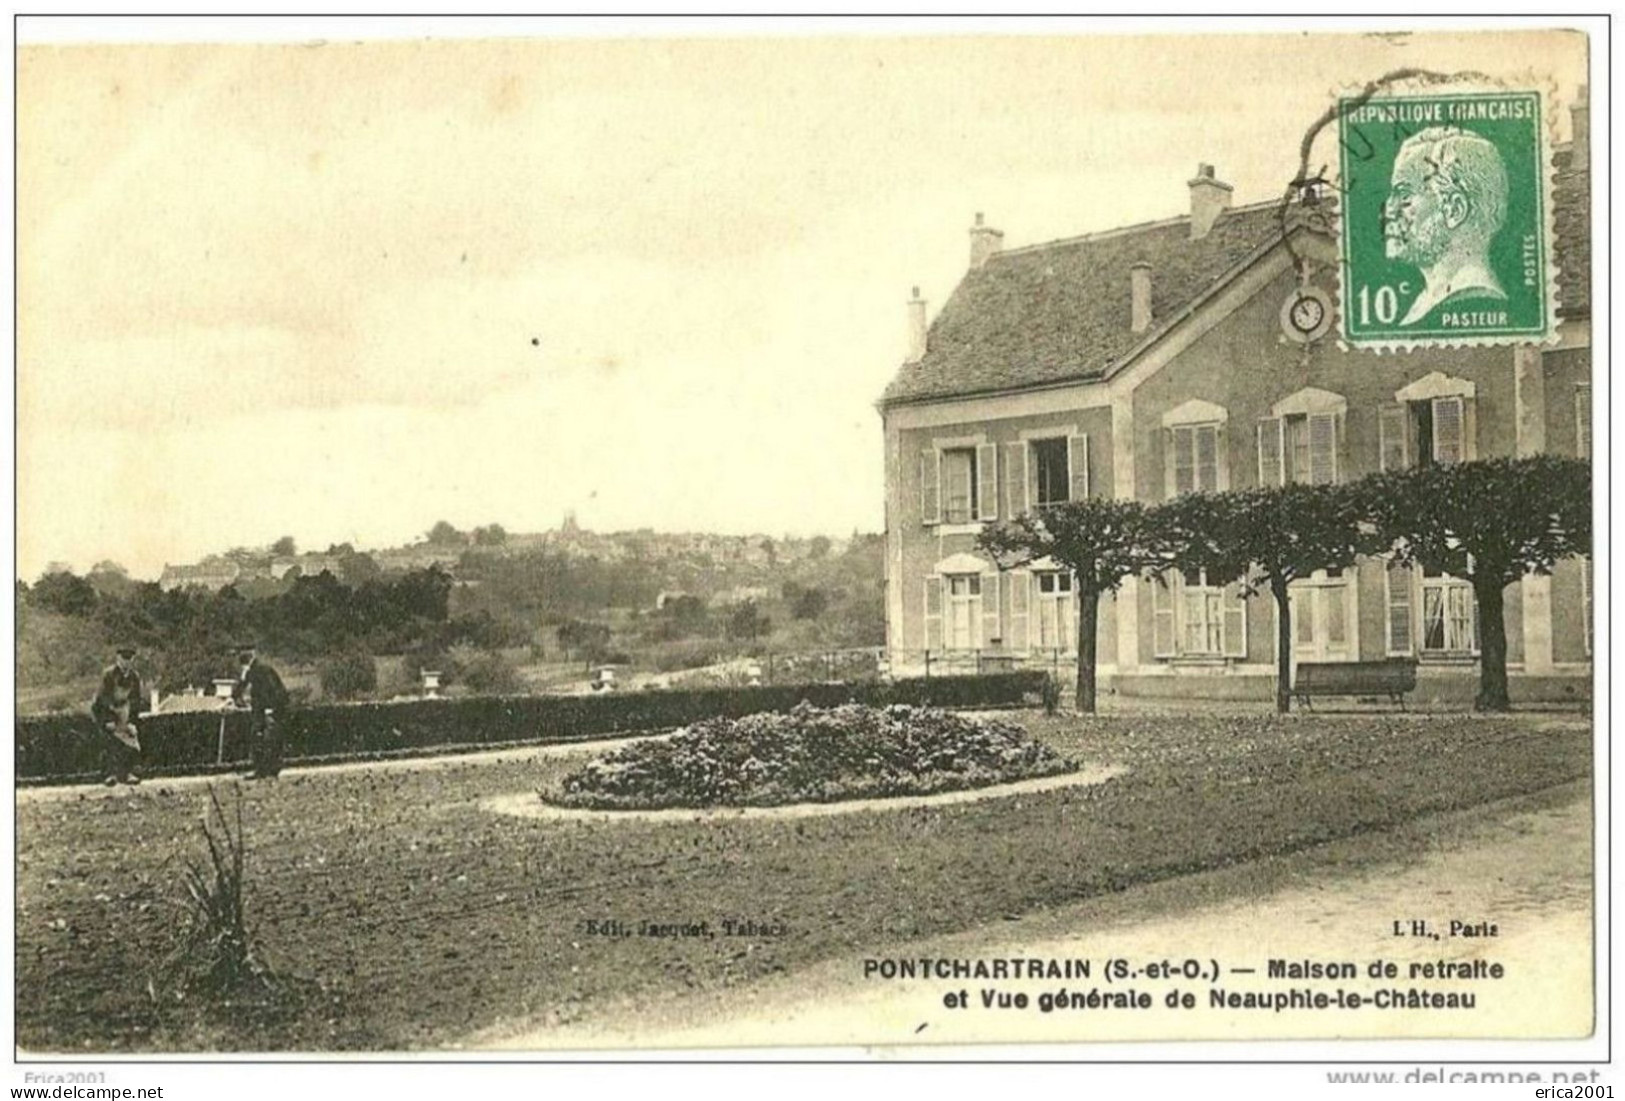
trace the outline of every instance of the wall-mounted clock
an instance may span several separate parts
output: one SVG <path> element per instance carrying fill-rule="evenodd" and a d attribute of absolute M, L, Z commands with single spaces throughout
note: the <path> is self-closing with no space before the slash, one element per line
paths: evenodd
<path fill-rule="evenodd" d="M 1333 307 L 1330 295 L 1318 287 L 1311 285 L 1300 285 L 1291 291 L 1283 304 L 1280 317 L 1283 330 L 1288 338 L 1300 343 L 1307 343 L 1320 339 L 1330 330 L 1333 318 Z"/>

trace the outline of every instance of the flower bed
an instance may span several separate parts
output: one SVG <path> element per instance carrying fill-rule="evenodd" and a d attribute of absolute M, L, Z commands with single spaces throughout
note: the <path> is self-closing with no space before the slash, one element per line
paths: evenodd
<path fill-rule="evenodd" d="M 823 709 L 804 702 L 786 713 L 759 713 L 738 719 L 706 719 L 671 737 L 640 742 L 599 757 L 565 778 L 560 792 L 543 794 L 547 801 L 569 807 L 600 809 L 647 809 L 724 806 L 767 806 L 934 793 L 974 788 L 1072 771 L 1077 766 L 1012 723 L 902 705 L 879 708 L 856 704 Z"/>

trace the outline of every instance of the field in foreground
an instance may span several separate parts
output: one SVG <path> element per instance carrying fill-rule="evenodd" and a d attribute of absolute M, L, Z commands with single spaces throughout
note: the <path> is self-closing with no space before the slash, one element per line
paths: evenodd
<path fill-rule="evenodd" d="M 606 1015 L 619 1005 L 695 989 L 717 991 L 827 959 L 998 922 L 1147 882 L 1282 853 L 1588 777 L 1591 739 L 1584 724 L 1533 717 L 1136 717 L 1054 720 L 1025 715 L 1034 733 L 1070 757 L 1129 770 L 1099 787 L 1063 789 L 977 803 L 785 821 L 543 822 L 487 814 L 477 800 L 554 783 L 579 757 L 296 775 L 245 792 L 250 914 L 267 961 L 279 971 L 323 984 L 294 1015 L 254 1014 L 152 999 L 182 921 L 179 859 L 197 850 L 204 791 L 150 784 L 132 793 L 28 793 L 18 801 L 17 1044 L 31 1051 L 430 1049 L 454 1045 L 473 1033 L 525 1023 L 538 1030 Z M 677 923 L 750 919 L 783 935 L 664 938 L 590 935 L 588 921 Z"/>

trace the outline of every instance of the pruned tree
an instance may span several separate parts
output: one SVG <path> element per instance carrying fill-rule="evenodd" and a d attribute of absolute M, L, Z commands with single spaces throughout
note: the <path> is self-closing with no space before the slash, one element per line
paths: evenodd
<path fill-rule="evenodd" d="M 1392 547 L 1396 563 L 1439 571 L 1471 582 L 1477 604 L 1480 657 L 1480 688 L 1474 706 L 1480 710 L 1509 710 L 1504 590 L 1527 575 L 1550 575 L 1560 559 L 1590 554 L 1592 533 L 1591 468 L 1584 460 L 1545 455 L 1518 459 L 1497 459 L 1428 467 L 1376 476 L 1364 485 L 1368 509 L 1385 544 Z"/>
<path fill-rule="evenodd" d="M 1077 710 L 1087 713 L 1096 710 L 1096 636 L 1100 596 L 1115 591 L 1124 579 L 1166 562 L 1167 544 L 1159 521 L 1149 507 L 1129 499 L 1086 498 L 1019 515 L 1015 519 L 985 529 L 978 538 L 979 546 L 996 560 L 1001 570 L 1024 567 L 1046 559 L 1073 571 L 1079 605 L 1078 630 Z"/>
<path fill-rule="evenodd" d="M 1289 592 L 1291 583 L 1319 571 L 1340 571 L 1353 565 L 1359 555 L 1381 549 L 1365 507 L 1365 494 L 1351 486 L 1295 484 L 1218 493 L 1190 493 L 1171 500 L 1157 510 L 1171 549 L 1170 565 L 1181 570 L 1206 570 L 1209 585 L 1241 584 L 1246 595 L 1265 590 L 1273 595 L 1277 614 L 1277 712 L 1287 712 L 1290 704 L 1293 635 Z"/>

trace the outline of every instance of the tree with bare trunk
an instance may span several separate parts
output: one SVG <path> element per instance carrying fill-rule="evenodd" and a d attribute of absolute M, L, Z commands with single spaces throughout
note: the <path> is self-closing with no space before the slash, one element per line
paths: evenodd
<path fill-rule="evenodd" d="M 1157 517 L 1171 546 L 1171 567 L 1187 570 L 1206 570 L 1209 584 L 1222 585 L 1241 582 L 1247 595 L 1266 590 L 1273 595 L 1277 612 L 1277 667 L 1276 710 L 1285 713 L 1290 705 L 1293 634 L 1289 591 L 1292 582 L 1321 570 L 1340 571 L 1353 565 L 1358 555 L 1376 552 L 1383 547 L 1367 514 L 1365 495 L 1351 486 L 1290 484 L 1283 486 L 1215 493 L 1190 493 L 1175 499 L 1158 508 Z"/>
<path fill-rule="evenodd" d="M 1088 498 L 1041 508 L 984 530 L 979 537 L 979 546 L 997 561 L 1002 571 L 1049 561 L 1074 573 L 1077 599 L 1078 664 L 1076 688 L 1076 708 L 1089 714 L 1096 710 L 1096 645 L 1098 610 L 1101 597 L 1117 590 L 1123 580 L 1166 561 L 1166 544 L 1152 510 L 1136 501 L 1125 499 Z"/>
<path fill-rule="evenodd" d="M 1471 582 L 1477 602 L 1480 656 L 1480 685 L 1474 708 L 1502 712 L 1509 709 L 1504 601 L 1506 588 L 1527 575 L 1550 575 L 1560 559 L 1591 554 L 1592 529 L 1591 467 L 1585 460 L 1546 455 L 1515 459 L 1497 459 L 1428 467 L 1376 476 L 1361 482 L 1367 509 L 1386 547 L 1391 546 L 1398 565 L 1417 565 Z"/>

